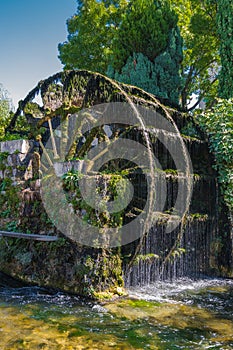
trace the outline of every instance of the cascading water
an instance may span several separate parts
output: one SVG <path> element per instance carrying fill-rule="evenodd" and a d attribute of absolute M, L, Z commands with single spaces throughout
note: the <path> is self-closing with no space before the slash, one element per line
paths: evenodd
<path fill-rule="evenodd" d="M 211 166 L 211 157 L 208 151 L 207 143 L 197 140 L 185 139 L 191 157 L 194 170 L 194 182 L 192 199 L 190 205 L 188 214 L 186 214 L 183 232 L 181 234 L 181 224 L 173 231 L 169 233 L 166 232 L 167 220 L 177 220 L 176 213 L 173 212 L 178 192 L 179 187 L 185 187 L 185 175 L 179 173 L 179 169 L 175 169 L 174 163 L 168 150 L 158 141 L 153 144 L 153 151 L 165 171 L 161 176 L 165 176 L 167 186 L 166 203 L 163 213 L 157 213 L 157 220 L 146 236 L 138 254 L 131 267 L 127 271 L 127 263 L 125 267 L 125 283 L 127 287 L 147 285 L 162 280 L 174 280 L 181 277 L 199 278 L 202 276 L 215 274 L 218 267 L 216 255 L 220 253 L 215 251 L 221 248 L 221 221 L 219 217 L 218 203 L 219 199 L 216 175 Z M 165 133 L 166 145 L 170 144 L 171 147 L 176 147 L 174 137 L 170 137 L 169 133 Z M 155 191 L 158 199 L 161 195 L 159 186 Z M 140 188 L 145 188 L 143 180 L 136 185 Z"/>

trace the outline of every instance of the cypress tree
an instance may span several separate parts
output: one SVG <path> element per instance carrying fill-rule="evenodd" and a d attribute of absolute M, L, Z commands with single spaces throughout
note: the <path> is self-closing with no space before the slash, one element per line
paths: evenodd
<path fill-rule="evenodd" d="M 107 75 L 119 81 L 137 86 L 159 97 L 167 99 L 174 105 L 179 105 L 179 97 L 182 87 L 182 82 L 180 74 L 180 66 L 182 59 L 182 39 L 177 24 L 177 15 L 171 10 L 167 1 L 139 0 L 133 0 L 130 4 L 122 23 L 118 30 L 116 39 L 113 45 L 113 56 L 112 65 L 108 67 Z"/>

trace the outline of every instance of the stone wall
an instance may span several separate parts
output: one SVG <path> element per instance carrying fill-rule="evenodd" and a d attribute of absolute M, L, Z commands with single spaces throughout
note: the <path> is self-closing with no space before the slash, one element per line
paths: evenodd
<path fill-rule="evenodd" d="M 0 152 L 1 156 L 0 173 L 0 178 L 2 179 L 6 178 L 10 178 L 14 181 L 17 179 L 22 181 L 27 180 L 33 178 L 33 166 L 32 168 L 33 149 L 34 145 L 33 141 L 25 140 L 15 140 L 11 141 L 0 142 Z"/>

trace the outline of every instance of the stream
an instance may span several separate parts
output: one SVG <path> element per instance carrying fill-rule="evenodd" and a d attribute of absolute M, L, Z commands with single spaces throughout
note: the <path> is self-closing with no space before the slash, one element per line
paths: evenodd
<path fill-rule="evenodd" d="M 0 349 L 62 349 L 66 350 L 73 349 L 117 349 L 121 350 L 138 349 L 233 349 L 233 281 L 220 279 L 205 279 L 197 280 L 181 279 L 173 282 L 158 282 L 154 285 L 129 289 L 129 297 L 107 302 L 100 304 L 86 301 L 78 297 L 59 292 L 52 292 L 43 288 L 6 285 L 6 281 L 0 285 Z"/>

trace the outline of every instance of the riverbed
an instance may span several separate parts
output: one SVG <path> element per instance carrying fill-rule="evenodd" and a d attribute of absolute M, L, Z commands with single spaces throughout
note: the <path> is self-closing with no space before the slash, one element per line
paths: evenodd
<path fill-rule="evenodd" d="M 14 287 L 4 286 L 0 287 L 0 349 L 65 349 L 117 349 L 121 350 L 138 349 L 161 349 L 165 350 L 174 349 L 220 349 L 224 350 L 233 348 L 233 281 L 218 279 L 204 279 L 195 281 L 186 279 L 182 279 L 172 282 L 159 282 L 154 285 L 129 289 L 129 297 L 105 303 L 94 303 L 78 297 L 37 287 Z"/>

